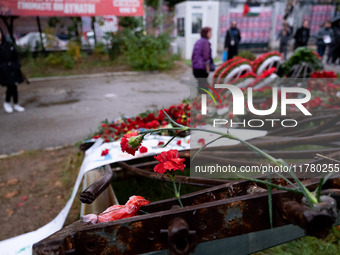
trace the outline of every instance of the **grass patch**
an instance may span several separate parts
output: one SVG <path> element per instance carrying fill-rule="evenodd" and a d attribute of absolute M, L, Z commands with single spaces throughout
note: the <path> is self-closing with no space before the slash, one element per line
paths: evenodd
<path fill-rule="evenodd" d="M 309 236 L 298 239 L 263 251 L 254 254 L 258 255 L 269 255 L 273 254 L 278 255 L 317 255 L 315 254 L 329 255 L 340 254 L 340 241 L 331 233 L 324 239 L 320 239 L 313 237 Z"/>
<path fill-rule="evenodd" d="M 87 55 L 82 57 L 77 61 L 76 60 L 72 69 L 68 69 L 63 66 L 46 65 L 45 61 L 45 57 L 39 56 L 35 58 L 30 57 L 22 59 L 22 70 L 25 75 L 29 78 L 45 77 L 54 76 L 64 76 L 80 74 L 86 74 L 106 72 L 131 71 L 131 69 L 127 63 L 125 56 L 121 56 L 116 59 L 112 61 L 106 56 Z"/>

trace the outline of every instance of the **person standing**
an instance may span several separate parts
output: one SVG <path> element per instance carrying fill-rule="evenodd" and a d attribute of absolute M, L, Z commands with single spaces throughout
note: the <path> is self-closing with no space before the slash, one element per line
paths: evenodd
<path fill-rule="evenodd" d="M 241 35 L 240 31 L 237 27 L 237 25 L 236 21 L 232 21 L 231 26 L 231 27 L 226 33 L 225 41 L 224 45 L 225 49 L 228 49 L 228 60 L 233 58 L 233 57 L 238 55 L 238 47 L 241 40 Z"/>
<path fill-rule="evenodd" d="M 332 24 L 331 21 L 326 21 L 322 27 L 321 27 L 316 36 L 317 42 L 316 40 L 317 50 L 318 54 L 322 57 L 323 57 L 326 51 L 327 46 L 331 45 L 331 44 L 334 40 L 334 33 L 332 27 L 331 28 Z M 329 48 L 328 51 L 329 53 Z"/>
<path fill-rule="evenodd" d="M 280 53 L 282 53 L 285 61 L 287 58 L 287 53 L 288 49 L 289 41 L 291 37 L 291 30 L 288 25 L 288 23 L 283 23 L 283 27 L 280 31 L 278 35 L 278 39 L 280 42 Z"/>
<path fill-rule="evenodd" d="M 340 20 L 333 22 L 333 26 L 332 28 L 334 35 L 334 40 L 331 44 L 331 49 L 329 50 L 330 54 L 328 58 L 328 59 L 332 64 L 336 64 L 337 59 L 340 58 Z"/>
<path fill-rule="evenodd" d="M 303 47 L 307 46 L 310 35 L 309 21 L 304 19 L 303 26 L 299 28 L 296 32 L 294 37 L 295 39 L 295 41 L 294 50 L 299 47 Z"/>
<path fill-rule="evenodd" d="M 201 29 L 201 38 L 195 43 L 192 55 L 192 63 L 193 73 L 194 77 L 198 80 L 198 88 L 207 88 L 208 83 L 207 79 L 210 71 L 214 71 L 214 65 L 211 52 L 211 46 L 209 40 L 212 35 L 212 29 L 209 27 L 205 27 Z"/>
<path fill-rule="evenodd" d="M 17 86 L 24 81 L 20 68 L 20 63 L 18 54 L 13 44 L 7 41 L 1 29 L 0 30 L 0 84 L 7 87 L 5 101 L 3 105 L 6 112 L 11 114 L 15 110 L 19 112 L 24 112 L 25 108 L 18 104 L 18 91 Z M 12 108 L 11 99 L 13 99 L 14 106 Z"/>

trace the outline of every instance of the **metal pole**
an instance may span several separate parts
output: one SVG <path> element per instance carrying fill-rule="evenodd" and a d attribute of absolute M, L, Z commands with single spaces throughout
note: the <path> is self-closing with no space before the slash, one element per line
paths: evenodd
<path fill-rule="evenodd" d="M 42 32 L 40 20 L 40 18 L 38 15 L 36 18 L 38 26 L 39 33 L 40 37 L 40 40 L 42 48 L 42 52 L 46 53 L 44 52 L 46 51 L 45 49 L 43 41 Z"/>

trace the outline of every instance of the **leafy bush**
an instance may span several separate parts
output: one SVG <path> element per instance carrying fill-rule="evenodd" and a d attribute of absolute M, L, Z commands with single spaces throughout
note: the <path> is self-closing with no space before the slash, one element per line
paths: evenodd
<path fill-rule="evenodd" d="M 123 33 L 119 32 L 115 32 L 117 33 L 106 33 L 103 38 L 111 43 L 108 45 L 106 45 L 106 52 L 109 56 L 110 60 L 113 60 L 117 58 L 122 52 L 124 48 L 124 37 Z"/>
<path fill-rule="evenodd" d="M 44 60 L 44 64 L 49 66 L 62 67 L 66 68 L 67 69 L 72 69 L 74 66 L 74 61 L 72 57 L 69 54 L 65 53 L 59 54 L 61 53 L 51 53 L 53 54 L 49 54 Z"/>
<path fill-rule="evenodd" d="M 106 54 L 106 48 L 104 43 L 100 42 L 96 43 L 94 50 L 94 54 L 98 56 L 102 56 Z"/>
<path fill-rule="evenodd" d="M 125 52 L 124 52 L 128 62 L 132 68 L 139 70 L 163 70 L 167 69 L 171 67 L 173 62 L 173 57 L 169 51 L 170 45 L 170 38 L 168 34 L 161 34 L 157 37 L 149 35 L 141 35 L 139 36 L 132 33 L 127 33 L 125 37 L 125 42 L 126 48 Z"/>
<path fill-rule="evenodd" d="M 81 44 L 76 41 L 70 41 L 67 46 L 67 54 L 71 57 L 72 57 L 74 61 L 78 61 L 81 57 Z"/>
<path fill-rule="evenodd" d="M 255 60 L 256 58 L 256 56 L 251 52 L 247 50 L 242 50 L 244 51 L 239 51 L 241 52 L 237 55 L 245 59 L 247 59 L 251 61 Z"/>

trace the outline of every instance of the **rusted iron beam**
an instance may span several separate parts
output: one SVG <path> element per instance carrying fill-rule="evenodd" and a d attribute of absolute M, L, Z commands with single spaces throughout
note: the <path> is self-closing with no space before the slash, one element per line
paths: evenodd
<path fill-rule="evenodd" d="M 177 199 L 155 202 L 143 207 L 142 210 L 149 213 L 129 218 L 111 222 L 85 226 L 78 222 L 34 245 L 34 254 L 49 254 L 62 250 L 68 254 L 138 254 L 161 250 L 169 248 L 169 235 L 163 231 L 169 228 L 175 218 L 182 218 L 187 224 L 187 229 L 196 235 L 194 241 L 198 243 L 240 235 L 271 228 L 269 227 L 268 200 L 266 191 L 257 193 L 226 198 L 221 195 L 217 198 L 211 195 L 207 202 L 208 195 L 202 201 L 199 193 L 183 196 L 182 201 L 186 207 L 182 208 L 173 206 Z M 283 191 L 273 190 L 273 202 L 285 199 L 298 202 L 301 196 Z M 288 225 L 291 218 L 279 217 L 281 208 L 274 206 L 274 227 Z M 315 188 L 318 182 L 317 180 L 308 180 L 304 183 L 310 188 Z M 227 188 L 232 191 L 232 183 L 219 186 L 225 192 Z M 235 182 L 235 186 L 240 185 L 240 189 L 245 190 L 241 185 L 250 184 L 252 182 Z M 332 188 L 340 188 L 336 185 Z M 213 188 L 209 188 L 212 193 Z M 294 216 L 292 220 L 297 220 Z"/>
<path fill-rule="evenodd" d="M 95 182 L 85 189 L 80 195 L 80 201 L 83 203 L 91 204 L 111 183 L 111 181 L 113 177 L 113 173 L 111 168 L 110 165 L 105 165 L 105 173 L 103 177 L 99 180 Z"/>
<path fill-rule="evenodd" d="M 329 231 L 334 223 L 338 216 L 337 209 L 336 211 L 337 206 L 336 201 L 332 198 L 328 196 L 321 196 L 321 203 L 315 204 L 313 210 L 305 204 L 297 202 L 298 201 L 284 199 L 276 205 L 282 210 L 282 217 L 286 219 L 289 222 L 299 226 L 304 229 L 307 235 L 315 236 L 319 238 L 324 238 L 328 235 Z"/>

